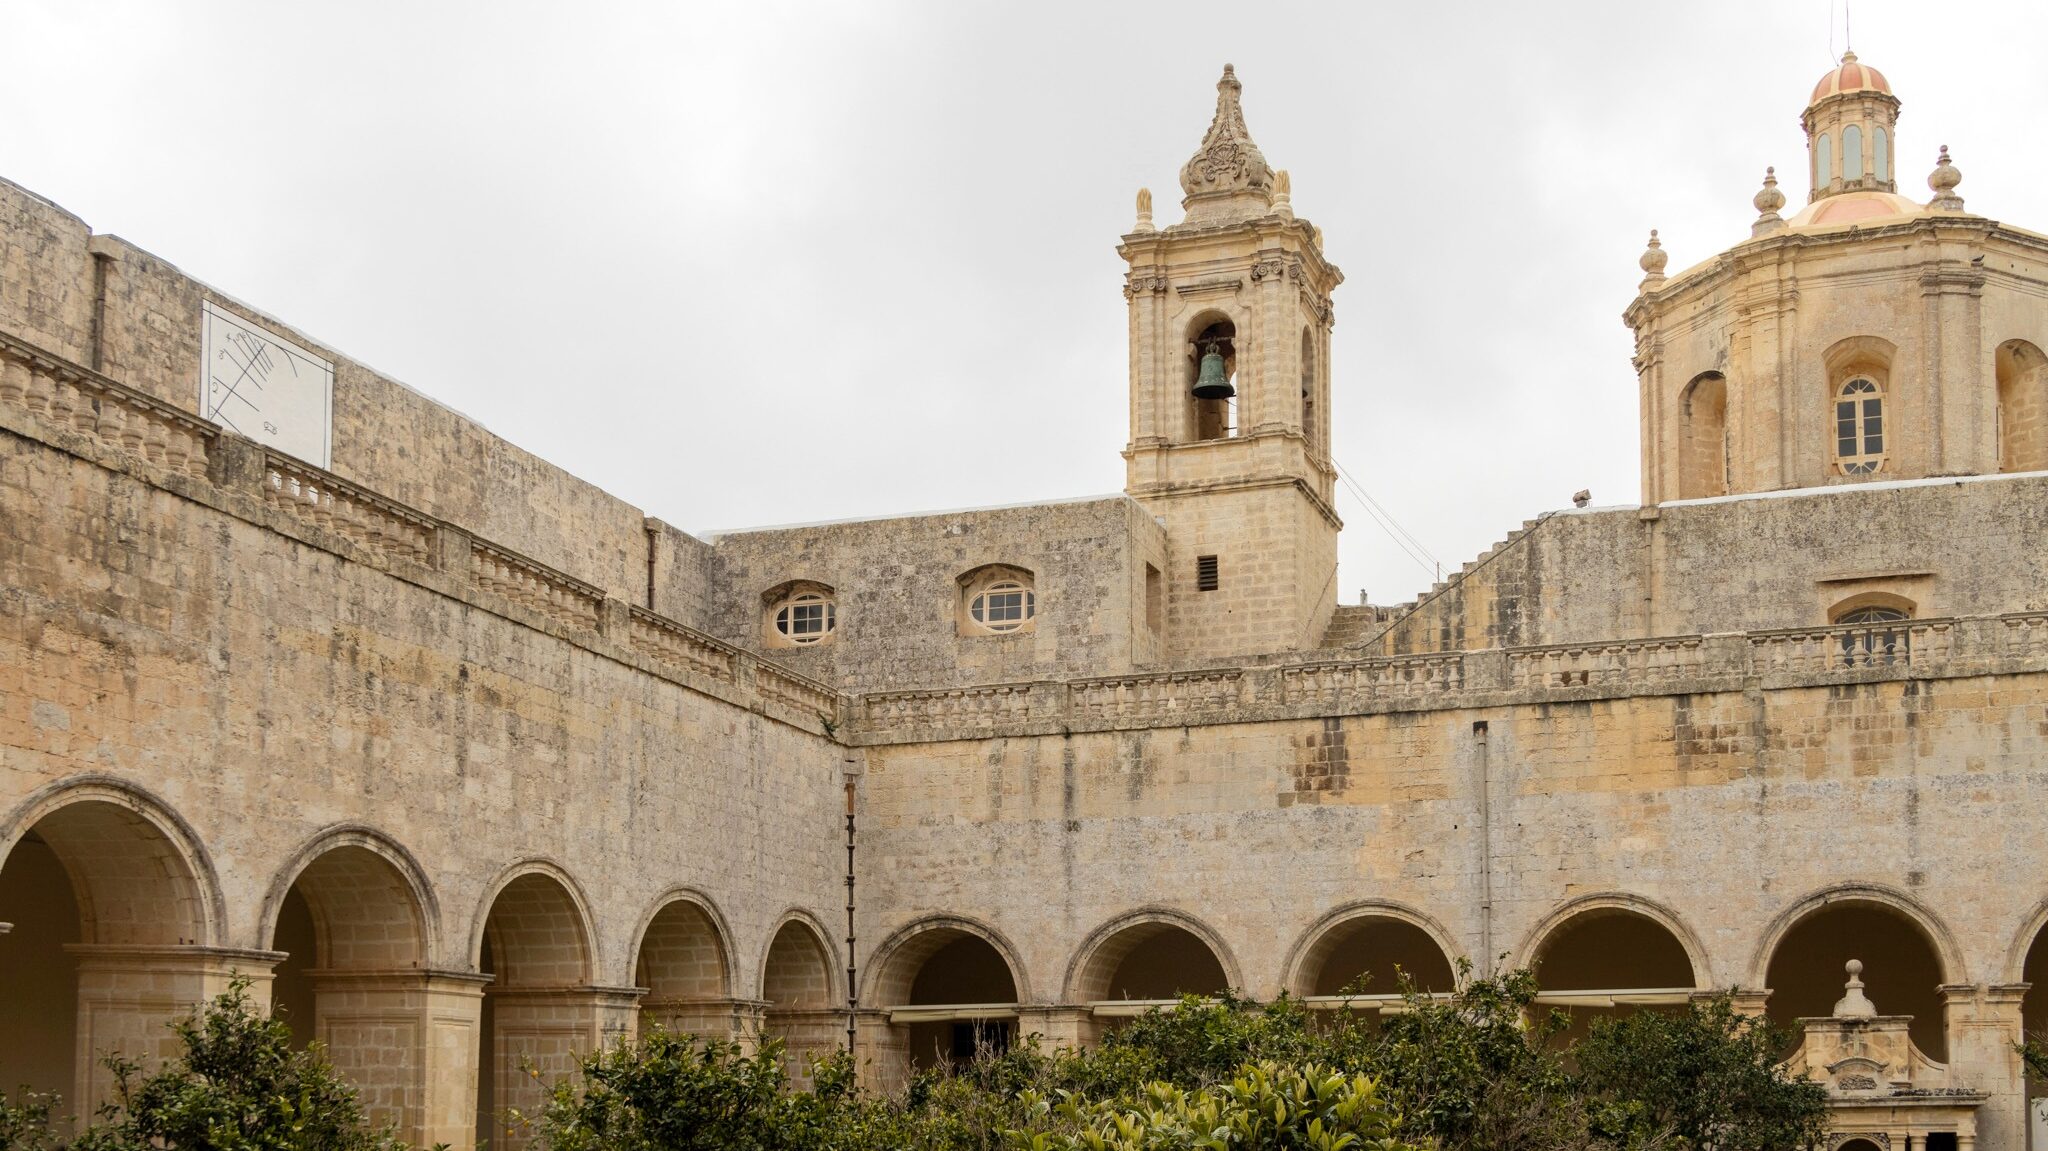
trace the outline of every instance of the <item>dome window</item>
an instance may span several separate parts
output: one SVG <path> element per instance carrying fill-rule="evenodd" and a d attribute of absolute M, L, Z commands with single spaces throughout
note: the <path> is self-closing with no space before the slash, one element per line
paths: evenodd
<path fill-rule="evenodd" d="M 1816 161 L 1816 169 L 1815 184 L 1816 190 L 1825 190 L 1833 181 L 1833 171 L 1831 143 L 1829 134 L 1823 133 L 1818 136 L 1814 146 Z"/>
<path fill-rule="evenodd" d="M 1872 174 L 1874 179 L 1881 182 L 1889 182 L 1891 178 L 1888 134 L 1884 128 L 1880 126 L 1873 128 L 1873 157 Z"/>
<path fill-rule="evenodd" d="M 1843 157 L 1842 168 L 1845 182 L 1859 182 L 1863 176 L 1863 144 L 1861 127 L 1853 124 L 1843 128 Z"/>
<path fill-rule="evenodd" d="M 1835 408 L 1838 463 L 1844 475 L 1865 475 L 1877 472 L 1884 461 L 1883 396 L 1877 385 L 1867 378 L 1858 377 L 1847 382 L 1839 391 Z"/>

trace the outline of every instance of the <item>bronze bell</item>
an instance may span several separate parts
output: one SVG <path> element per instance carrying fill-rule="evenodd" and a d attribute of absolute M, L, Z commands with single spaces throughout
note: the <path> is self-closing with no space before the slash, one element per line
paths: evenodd
<path fill-rule="evenodd" d="M 1227 399 L 1235 395 L 1235 389 L 1226 375 L 1224 358 L 1212 343 L 1201 359 L 1198 377 L 1190 392 L 1195 398 L 1206 400 Z"/>

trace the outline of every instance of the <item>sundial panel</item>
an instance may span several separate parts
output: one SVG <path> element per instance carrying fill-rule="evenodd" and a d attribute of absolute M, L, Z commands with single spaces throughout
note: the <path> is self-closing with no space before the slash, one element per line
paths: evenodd
<path fill-rule="evenodd" d="M 330 466 L 333 363 L 292 342 L 206 301 L 203 305 L 200 414 L 256 442 L 324 468 Z"/>

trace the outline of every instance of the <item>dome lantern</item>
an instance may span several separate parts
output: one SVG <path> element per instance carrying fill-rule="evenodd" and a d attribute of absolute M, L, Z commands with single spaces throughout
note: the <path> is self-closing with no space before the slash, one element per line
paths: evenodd
<path fill-rule="evenodd" d="M 1846 192 L 1871 191 L 1894 193 L 1897 189 L 1894 167 L 1894 131 L 1900 103 L 1883 74 L 1860 62 L 1853 51 L 1844 53 L 1838 66 L 1821 77 L 1801 118 L 1809 143 L 1811 189 L 1809 202 Z"/>

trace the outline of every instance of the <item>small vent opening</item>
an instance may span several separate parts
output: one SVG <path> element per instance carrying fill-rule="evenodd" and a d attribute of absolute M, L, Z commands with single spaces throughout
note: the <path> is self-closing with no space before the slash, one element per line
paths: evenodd
<path fill-rule="evenodd" d="M 1214 555 L 1197 556 L 1197 587 L 1199 591 L 1207 592 L 1217 590 L 1220 584 L 1218 557 Z"/>

